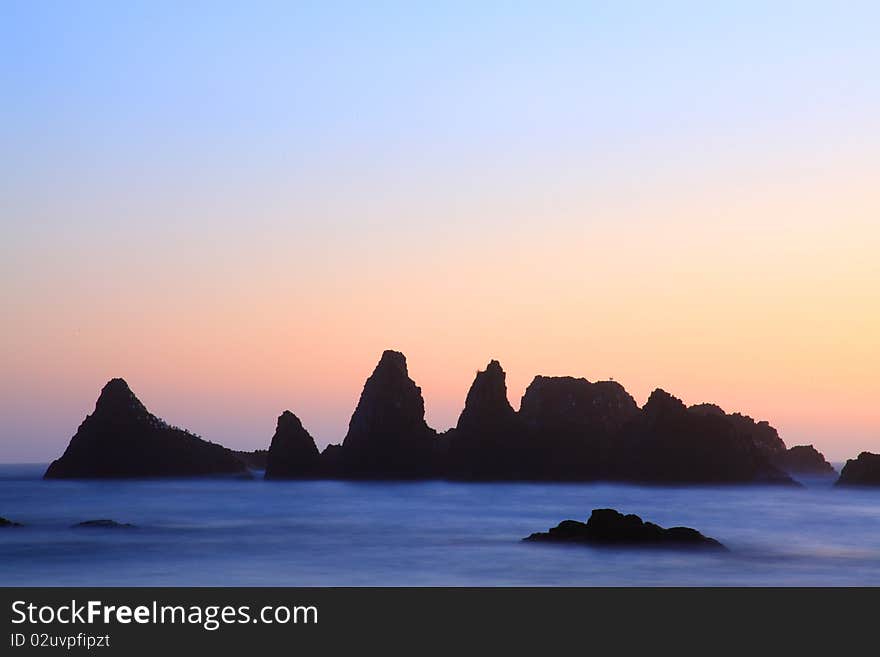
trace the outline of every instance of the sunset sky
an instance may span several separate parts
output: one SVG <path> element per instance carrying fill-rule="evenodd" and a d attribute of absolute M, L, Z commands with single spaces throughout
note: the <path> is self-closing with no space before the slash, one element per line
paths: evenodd
<path fill-rule="evenodd" d="M 109 377 L 122 376 L 155 414 L 232 448 L 266 448 L 281 410 L 293 410 L 321 445 L 341 441 L 364 381 L 386 347 L 402 350 L 425 397 L 428 423 L 439 430 L 454 425 L 475 371 L 495 357 L 505 367 L 514 408 L 534 374 L 615 378 L 641 403 L 659 386 L 690 403 L 709 401 L 772 422 L 788 445 L 813 443 L 834 462 L 880 446 L 880 7 L 876 2 L 731 2 L 726 9 L 706 2 L 348 3 L 28 2 L 0 2 L 0 304 L 0 462 L 48 461 L 61 453 Z"/>

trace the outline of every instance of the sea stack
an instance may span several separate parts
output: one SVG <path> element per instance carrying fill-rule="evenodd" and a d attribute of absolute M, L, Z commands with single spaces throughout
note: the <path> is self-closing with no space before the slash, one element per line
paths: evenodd
<path fill-rule="evenodd" d="M 589 480 L 603 478 L 610 470 L 615 436 L 629 422 L 639 415 L 638 405 L 620 384 L 612 381 L 591 382 L 583 378 L 536 376 L 523 394 L 519 415 L 534 447 L 533 461 L 537 478 L 562 480 Z"/>
<path fill-rule="evenodd" d="M 788 448 L 773 458 L 773 463 L 786 472 L 793 475 L 824 476 L 836 475 L 836 470 L 813 445 L 801 445 Z"/>
<path fill-rule="evenodd" d="M 771 463 L 771 451 L 765 441 L 773 435 L 747 417 L 739 415 L 729 416 L 720 408 L 703 405 L 689 409 L 677 398 L 661 389 L 656 389 L 650 396 L 640 415 L 624 427 L 616 444 L 615 471 L 612 478 L 632 481 L 666 483 L 780 483 L 796 485 L 795 481 Z"/>
<path fill-rule="evenodd" d="M 303 426 L 299 418 L 287 409 L 278 419 L 277 427 L 269 448 L 265 474 L 265 479 L 305 478 L 314 477 L 319 474 L 319 464 L 320 454 L 313 438 Z"/>
<path fill-rule="evenodd" d="M 511 479 L 530 479 L 532 470 L 524 428 L 517 414 L 508 401 L 506 383 L 506 374 L 497 360 L 491 360 L 485 370 L 478 371 L 467 395 L 464 407 L 456 426 L 443 437 L 447 444 L 446 463 L 447 474 L 453 478 L 478 480 Z"/>
<path fill-rule="evenodd" d="M 350 420 L 349 428 L 338 455 L 343 476 L 355 478 L 423 478 L 433 474 L 432 456 L 436 434 L 425 422 L 425 408 L 421 390 L 409 376 L 405 356 L 400 352 L 387 350 L 382 355 L 372 374 L 366 381 L 357 406 Z"/>
<path fill-rule="evenodd" d="M 880 454 L 876 454 L 868 452 L 863 452 L 855 459 L 847 460 L 835 485 L 846 486 L 880 486 Z"/>
<path fill-rule="evenodd" d="M 108 382 L 101 391 L 93 413 L 85 418 L 62 456 L 51 464 L 45 474 L 45 478 L 120 478 L 247 474 L 247 467 L 232 451 L 220 445 L 206 441 L 184 430 L 168 425 L 147 410 L 122 378 L 115 378 Z"/>

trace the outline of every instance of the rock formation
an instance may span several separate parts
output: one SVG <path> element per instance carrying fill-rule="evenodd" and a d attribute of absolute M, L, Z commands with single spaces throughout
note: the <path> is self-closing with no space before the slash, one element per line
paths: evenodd
<path fill-rule="evenodd" d="M 521 402 L 519 415 L 533 447 L 532 461 L 536 478 L 549 479 L 580 480 L 599 479 L 610 471 L 615 437 L 624 426 L 640 413 L 635 401 L 620 384 L 610 381 L 592 383 L 582 378 L 537 376 L 527 388 Z"/>
<path fill-rule="evenodd" d="M 298 417 L 286 409 L 278 419 L 277 427 L 269 448 L 265 475 L 265 479 L 302 478 L 316 477 L 320 474 L 319 464 L 320 456 L 319 451 L 312 437 L 304 427 Z"/>
<path fill-rule="evenodd" d="M 409 376 L 405 357 L 397 351 L 385 351 L 365 384 L 342 445 L 330 445 L 321 453 L 296 416 L 288 411 L 280 416 L 268 451 L 235 452 L 167 424 L 150 413 L 121 379 L 113 379 L 103 389 L 92 414 L 83 421 L 61 458 L 49 465 L 45 478 L 94 478 L 183 476 L 229 474 L 250 476 L 249 468 L 266 470 L 266 478 L 337 478 L 418 479 L 434 477 L 474 480 L 524 480 L 563 481 L 606 480 L 656 483 L 795 483 L 784 471 L 829 472 L 830 467 L 812 447 L 787 448 L 772 425 L 705 403 L 687 408 L 681 401 L 658 388 L 641 409 L 621 385 L 612 381 L 592 382 L 582 378 L 537 376 L 526 389 L 517 413 L 508 401 L 505 372 L 495 359 L 475 376 L 456 426 L 440 436 L 426 424 L 422 391 Z"/>
<path fill-rule="evenodd" d="M 265 470 L 267 466 L 268 456 L 268 450 L 262 449 L 263 450 L 245 451 L 232 450 L 234 455 L 240 460 L 249 468 L 255 470 Z"/>
<path fill-rule="evenodd" d="M 20 527 L 23 526 L 19 523 L 11 521 L 3 517 L 0 517 L 0 528 L 11 527 Z"/>
<path fill-rule="evenodd" d="M 594 509 L 586 523 L 572 520 L 565 520 L 545 533 L 534 533 L 522 540 L 538 542 L 573 543 L 601 546 L 612 546 L 658 548 L 693 548 L 725 550 L 724 546 L 716 540 L 705 536 L 695 529 L 684 527 L 674 527 L 666 529 L 650 522 L 643 522 L 641 518 L 632 514 L 624 515 L 613 509 Z"/>
<path fill-rule="evenodd" d="M 835 469 L 813 445 L 802 445 L 792 447 L 776 455 L 772 460 L 775 465 L 787 473 L 795 475 L 804 475 L 827 476 L 837 474 Z"/>
<path fill-rule="evenodd" d="M 84 521 L 71 526 L 75 528 L 106 529 L 116 529 L 133 528 L 134 525 L 127 523 L 120 523 L 111 519 L 97 519 L 93 520 Z"/>
<path fill-rule="evenodd" d="M 137 398 L 123 379 L 117 378 L 107 383 L 102 390 L 93 413 L 85 418 L 62 456 L 51 464 L 45 474 L 45 478 L 113 478 L 187 476 L 227 474 L 247 474 L 247 467 L 232 451 L 220 445 L 206 441 L 186 431 L 170 426 L 149 412 Z"/>
<path fill-rule="evenodd" d="M 756 434 L 765 434 L 766 430 L 743 416 L 729 416 L 719 409 L 708 412 L 705 405 L 690 410 L 678 399 L 658 388 L 652 394 L 640 413 L 620 431 L 610 478 L 643 482 L 670 483 L 722 483 L 749 482 L 794 484 L 793 480 L 771 463 L 766 448 L 755 439 Z"/>
<path fill-rule="evenodd" d="M 863 452 L 855 459 L 847 460 L 835 485 L 864 486 L 880 486 L 880 454 L 876 454 L 868 452 Z"/>
<path fill-rule="evenodd" d="M 372 375 L 367 379 L 358 404 L 350 420 L 348 432 L 343 442 L 340 456 L 342 475 L 355 478 L 417 478 L 429 476 L 433 473 L 432 455 L 436 433 L 426 424 L 424 403 L 420 388 L 409 378 L 405 356 L 401 353 L 389 350 L 384 352 Z"/>
<path fill-rule="evenodd" d="M 757 422 L 750 417 L 739 413 L 728 414 L 716 404 L 699 404 L 688 408 L 692 413 L 726 418 L 727 421 L 736 433 L 752 443 L 756 449 L 763 453 L 766 457 L 771 459 L 785 452 L 786 448 L 785 444 L 778 434 L 777 430 L 766 421 Z"/>
<path fill-rule="evenodd" d="M 319 462 L 319 469 L 323 476 L 330 478 L 338 478 L 343 476 L 343 452 L 341 444 L 328 444 L 320 455 Z"/>
<path fill-rule="evenodd" d="M 491 360 L 484 371 L 478 371 L 468 392 L 463 410 L 455 427 L 442 437 L 447 446 L 444 470 L 449 477 L 467 479 L 530 479 L 533 470 L 530 458 L 532 450 L 523 424 L 507 399 L 506 374 L 497 360 Z"/>

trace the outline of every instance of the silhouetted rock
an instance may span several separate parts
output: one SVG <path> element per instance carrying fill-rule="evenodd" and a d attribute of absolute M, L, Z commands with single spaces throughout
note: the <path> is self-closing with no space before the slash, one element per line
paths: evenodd
<path fill-rule="evenodd" d="M 468 479 L 531 479 L 534 468 L 530 458 L 532 452 L 525 427 L 507 399 L 506 375 L 497 360 L 491 360 L 484 371 L 478 371 L 466 398 L 465 405 L 456 426 L 442 437 L 441 444 L 445 446 L 445 471 L 449 477 Z"/>
<path fill-rule="evenodd" d="M 786 449 L 785 444 L 778 434 L 777 430 L 766 421 L 756 421 L 749 416 L 738 413 L 728 414 L 716 404 L 705 404 L 693 405 L 688 409 L 693 413 L 726 418 L 731 427 L 741 436 L 749 441 L 768 458 L 772 459 L 784 453 Z"/>
<path fill-rule="evenodd" d="M 658 389 L 641 410 L 622 386 L 612 381 L 596 382 L 570 377 L 536 377 L 524 393 L 519 412 L 514 411 L 507 398 L 506 375 L 498 361 L 493 360 L 475 376 L 456 426 L 437 437 L 424 423 L 424 407 L 419 390 L 407 376 L 403 355 L 387 351 L 366 385 L 341 451 L 322 454 L 322 473 L 344 477 L 377 476 L 419 477 L 434 476 L 471 480 L 616 480 L 662 483 L 780 483 L 798 485 L 772 462 L 786 451 L 774 427 L 741 414 L 727 414 L 718 406 L 704 403 L 688 409 L 680 400 Z"/>
<path fill-rule="evenodd" d="M 676 548 L 727 549 L 717 540 L 705 536 L 695 529 L 684 527 L 674 527 L 666 529 L 650 522 L 643 522 L 641 518 L 632 514 L 624 515 L 613 509 L 594 509 L 587 523 L 571 520 L 564 520 L 559 525 L 545 533 L 534 533 L 522 540 L 539 542 L 578 543 L 602 546 L 616 546 L 658 548 Z"/>
<path fill-rule="evenodd" d="M 70 442 L 64 454 L 50 465 L 45 474 L 45 478 L 115 478 L 247 474 L 247 467 L 232 451 L 220 445 L 206 441 L 186 431 L 170 426 L 149 412 L 132 392 L 124 380 L 117 378 L 107 383 L 102 390 L 93 413 L 87 416 Z"/>
<path fill-rule="evenodd" d="M 584 480 L 602 478 L 609 470 L 614 438 L 624 426 L 640 413 L 635 401 L 620 384 L 610 381 L 592 383 L 582 378 L 537 376 L 527 388 L 521 402 L 519 415 L 532 447 L 531 460 L 534 478 L 547 479 Z"/>
<path fill-rule="evenodd" d="M 249 468 L 255 470 L 264 470 L 267 468 L 268 454 L 268 450 L 262 449 L 264 450 L 244 451 L 232 450 L 233 454 Z"/>
<path fill-rule="evenodd" d="M 283 412 L 278 418 L 277 427 L 269 448 L 268 459 L 265 475 L 265 479 L 297 478 L 312 477 L 319 475 L 319 463 L 320 455 L 317 447 L 312 437 L 304 427 L 298 417 L 288 410 Z"/>
<path fill-rule="evenodd" d="M 109 529 L 133 528 L 134 525 L 127 523 L 120 523 L 111 519 L 97 519 L 93 520 L 84 521 L 71 526 L 74 528 L 86 528 Z"/>
<path fill-rule="evenodd" d="M 9 527 L 20 527 L 23 526 L 19 523 L 11 521 L 3 517 L 0 517 L 0 528 Z"/>
<path fill-rule="evenodd" d="M 516 415 L 507 398 L 506 375 L 500 364 L 497 360 L 491 360 L 484 371 L 478 371 L 467 395 L 464 408 L 458 420 L 457 427 L 460 431 L 474 432 L 493 431 L 498 427 L 505 427 L 514 420 Z"/>
<path fill-rule="evenodd" d="M 855 459 L 847 460 L 835 485 L 868 486 L 880 486 L 880 454 L 875 454 L 868 452 L 863 452 Z"/>
<path fill-rule="evenodd" d="M 322 476 L 333 478 L 337 478 L 343 475 L 343 453 L 342 446 L 338 444 L 328 444 L 320 455 L 319 460 L 319 470 Z"/>
<path fill-rule="evenodd" d="M 789 474 L 813 475 L 833 475 L 837 473 L 833 467 L 813 445 L 804 445 L 800 446 L 794 446 L 775 456 L 773 460 L 774 464 Z"/>
<path fill-rule="evenodd" d="M 384 351 L 372 375 L 367 379 L 358 404 L 350 420 L 348 432 L 342 444 L 342 475 L 358 478 L 414 478 L 430 476 L 433 466 L 431 459 L 435 432 L 426 423 L 424 417 L 425 412 L 421 389 L 409 378 L 405 356 L 397 351 Z"/>
<path fill-rule="evenodd" d="M 735 483 L 748 482 L 797 484 L 793 480 L 771 463 L 766 444 L 758 444 L 770 436 L 765 429 L 744 416 L 729 416 L 716 407 L 703 405 L 690 410 L 678 399 L 658 388 L 651 395 L 642 412 L 623 428 L 615 444 L 616 454 L 612 461 L 611 478 L 642 482 L 671 483 Z"/>

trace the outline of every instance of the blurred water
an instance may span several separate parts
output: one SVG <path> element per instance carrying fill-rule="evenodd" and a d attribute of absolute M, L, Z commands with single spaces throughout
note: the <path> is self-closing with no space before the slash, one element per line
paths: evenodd
<path fill-rule="evenodd" d="M 0 529 L 0 585 L 151 585 L 257 586 L 358 585 L 880 585 L 880 489 L 835 489 L 829 480 L 807 482 L 807 488 L 757 487 L 648 487 L 602 484 L 524 484 L 297 482 L 219 479 L 116 481 L 41 481 L 44 466 L 0 465 L 0 515 L 27 524 L 24 528 Z M 564 518 L 584 519 L 596 507 L 612 507 L 664 525 L 690 525 L 728 545 L 730 554 L 605 549 L 523 543 L 519 540 L 533 531 L 544 531 Z M 72 523 L 105 517 L 138 525 L 135 529 L 71 529 Z"/>

